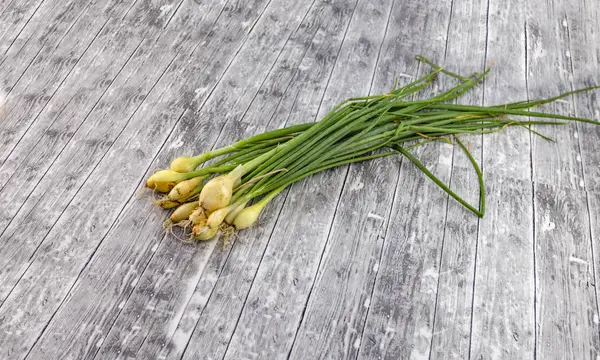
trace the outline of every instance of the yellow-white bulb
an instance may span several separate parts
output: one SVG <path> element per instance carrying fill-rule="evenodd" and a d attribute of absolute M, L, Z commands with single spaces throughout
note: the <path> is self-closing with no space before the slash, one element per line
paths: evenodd
<path fill-rule="evenodd" d="M 260 203 L 257 203 L 240 211 L 233 221 L 233 225 L 239 230 L 247 228 L 253 225 L 256 221 L 261 212 L 264 207 L 264 205 Z"/>
<path fill-rule="evenodd" d="M 237 204 L 232 204 L 232 205 L 216 210 L 209 215 L 207 223 L 210 228 L 217 228 L 221 225 L 228 214 L 237 207 Z"/>
<path fill-rule="evenodd" d="M 169 209 L 174 208 L 180 205 L 180 203 L 175 201 L 173 201 L 167 198 L 163 198 L 153 202 L 153 204 L 160 207 L 164 209 Z"/>
<path fill-rule="evenodd" d="M 146 183 L 146 187 L 157 191 L 166 193 L 171 191 L 176 184 L 184 180 L 185 180 L 185 175 L 171 170 L 160 170 L 148 178 Z"/>
<path fill-rule="evenodd" d="M 199 198 L 199 204 L 205 209 L 211 212 L 228 206 L 231 200 L 233 192 L 233 187 L 243 174 L 243 167 L 239 166 L 228 174 L 215 177 L 206 183 L 201 192 Z"/>
<path fill-rule="evenodd" d="M 191 203 L 186 203 L 179 206 L 173 213 L 170 218 L 173 223 L 177 223 L 181 221 L 187 220 L 190 216 L 195 210 L 195 209 L 199 207 L 197 202 L 189 202 Z"/>
<path fill-rule="evenodd" d="M 194 157 L 185 156 L 181 156 L 173 160 L 170 165 L 170 170 L 181 173 L 185 173 L 190 172 L 195 170 L 198 165 Z"/>
<path fill-rule="evenodd" d="M 182 181 L 175 185 L 168 195 L 169 199 L 174 201 L 178 201 L 185 200 L 189 195 L 204 179 L 204 177 L 196 177 L 191 179 Z"/>
<path fill-rule="evenodd" d="M 235 219 L 240 212 L 244 209 L 247 203 L 248 202 L 243 202 L 245 203 L 240 204 L 231 211 L 229 212 L 225 218 L 225 222 L 228 224 L 233 224 L 234 219 Z"/>
<path fill-rule="evenodd" d="M 203 241 L 205 240 L 209 240 L 215 236 L 218 230 L 218 228 L 213 229 L 208 226 L 206 221 L 204 221 L 199 224 L 193 227 L 193 235 L 195 239 Z"/>
<path fill-rule="evenodd" d="M 188 218 L 194 226 L 195 225 L 199 224 L 203 221 L 207 220 L 207 217 L 203 208 L 198 206 L 189 216 Z"/>

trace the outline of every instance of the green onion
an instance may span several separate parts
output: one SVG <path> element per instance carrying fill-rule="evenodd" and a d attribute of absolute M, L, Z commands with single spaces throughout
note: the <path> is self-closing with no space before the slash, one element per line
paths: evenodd
<path fill-rule="evenodd" d="M 485 212 L 485 190 L 481 170 L 469 150 L 456 136 L 463 134 L 487 134 L 501 131 L 510 126 L 518 126 L 547 140 L 553 141 L 533 129 L 530 125 L 561 125 L 573 121 L 595 124 L 600 124 L 590 119 L 533 111 L 529 109 L 578 93 L 594 90 L 599 87 L 589 87 L 569 92 L 547 99 L 522 101 L 492 106 L 461 105 L 448 103 L 472 89 L 486 77 L 491 69 L 466 77 L 447 70 L 418 55 L 418 60 L 432 67 L 433 71 L 402 87 L 395 85 L 389 93 L 350 98 L 338 104 L 318 122 L 302 124 L 266 132 L 240 140 L 230 145 L 193 156 L 178 157 L 170 164 L 170 169 L 157 172 L 148 179 L 146 186 L 157 191 L 170 193 L 155 203 L 164 208 L 177 207 L 170 222 L 178 222 L 185 229 L 192 225 L 190 236 L 200 240 L 211 239 L 220 232 L 229 233 L 232 225 L 239 230 L 249 227 L 256 223 L 265 207 L 288 186 L 315 173 L 357 162 L 398 154 L 403 155 L 443 190 L 470 211 L 483 218 Z M 477 207 L 468 203 L 441 181 L 410 153 L 411 149 L 439 140 L 459 145 L 471 162 L 479 180 L 479 203 Z M 431 84 L 437 76 L 448 76 L 459 82 L 456 86 L 429 98 L 410 100 Z M 507 116 L 522 116 L 552 120 L 513 120 Z"/>

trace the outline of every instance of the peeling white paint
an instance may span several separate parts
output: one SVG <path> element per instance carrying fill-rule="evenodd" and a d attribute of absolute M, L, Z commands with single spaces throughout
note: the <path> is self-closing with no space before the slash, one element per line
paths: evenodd
<path fill-rule="evenodd" d="M 0 91 L 0 119 L 1 121 L 4 117 L 6 109 L 7 96 L 6 95 L 1 89 Z"/>
<path fill-rule="evenodd" d="M 571 261 L 569 262 L 571 262 L 582 264 L 586 264 L 587 266 L 588 262 L 582 259 L 575 257 L 571 256 L 569 260 Z"/>
<path fill-rule="evenodd" d="M 167 4 L 169 5 L 164 5 L 160 7 L 160 11 L 161 13 L 159 17 L 163 17 L 169 14 L 171 11 L 173 7 L 173 4 Z"/>
<path fill-rule="evenodd" d="M 556 226 L 554 222 L 551 221 L 550 216 L 548 212 L 546 212 L 543 217 L 541 226 L 541 230 L 544 232 L 553 230 Z"/>
<path fill-rule="evenodd" d="M 368 218 L 372 218 L 377 220 L 381 220 L 381 221 L 385 220 L 385 218 L 377 214 L 375 214 L 371 212 L 370 211 L 367 217 Z"/>
<path fill-rule="evenodd" d="M 350 188 L 350 191 L 354 191 L 359 190 L 363 188 L 364 188 L 364 183 L 360 181 L 356 181 L 358 182 L 353 183 Z"/>

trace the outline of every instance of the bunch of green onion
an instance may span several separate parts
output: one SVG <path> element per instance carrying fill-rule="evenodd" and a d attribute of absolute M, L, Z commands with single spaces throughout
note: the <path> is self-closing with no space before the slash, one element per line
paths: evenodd
<path fill-rule="evenodd" d="M 485 78 L 489 70 L 464 77 L 441 68 L 419 55 L 417 59 L 431 66 L 433 70 L 426 75 L 402 87 L 395 86 L 389 93 L 348 99 L 337 105 L 318 122 L 302 124 L 267 132 L 244 139 L 230 145 L 190 157 L 179 157 L 172 161 L 169 170 L 158 171 L 147 180 L 146 187 L 169 195 L 154 202 L 162 208 L 176 208 L 168 221 L 169 226 L 178 225 L 185 229 L 191 229 L 191 236 L 198 240 L 207 240 L 234 227 L 239 230 L 253 225 L 266 205 L 288 186 L 308 176 L 334 167 L 400 153 L 411 161 L 446 192 L 481 218 L 485 211 L 485 195 L 481 171 L 467 147 L 456 136 L 460 134 L 486 134 L 499 131 L 509 126 L 520 126 L 546 139 L 551 140 L 531 129 L 530 125 L 559 125 L 567 122 L 535 120 L 511 120 L 506 116 L 521 116 L 598 123 L 588 119 L 529 111 L 533 107 L 596 88 L 592 87 L 566 93 L 549 99 L 517 102 L 493 106 L 469 106 L 448 103 L 471 89 Z M 468 156 L 479 178 L 480 198 L 478 209 L 467 203 L 432 174 L 410 153 L 409 149 L 442 139 L 451 143 L 452 138 Z M 427 87 L 438 75 L 447 75 L 459 81 L 457 86 L 426 99 L 415 100 L 415 95 Z M 214 160 L 211 164 L 200 168 L 201 164 Z"/>

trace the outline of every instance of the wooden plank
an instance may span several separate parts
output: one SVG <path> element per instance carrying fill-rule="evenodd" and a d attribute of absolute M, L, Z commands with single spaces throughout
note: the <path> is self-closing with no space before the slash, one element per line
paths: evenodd
<path fill-rule="evenodd" d="M 431 357 L 437 359 L 460 359 L 468 357 L 471 340 L 471 329 L 473 286 L 475 274 L 475 257 L 477 246 L 479 224 L 477 216 L 452 199 L 449 199 L 444 231 L 443 243 L 441 249 L 441 262 L 439 266 L 437 295 L 433 327 L 431 350 Z M 473 204 L 477 204 L 479 193 L 479 185 L 472 169 L 462 167 L 455 163 L 451 179 L 452 189 L 468 200 Z"/>
<path fill-rule="evenodd" d="M 166 1 L 160 1 L 152 4 L 137 2 L 128 12 L 122 21 L 111 21 L 86 53 L 81 58 L 71 74 L 65 80 L 52 98 L 39 114 L 35 123 L 31 126 L 0 167 L 0 188 L 5 188 L 10 180 L 19 179 L 19 193 L 24 196 L 30 192 L 30 186 L 34 186 L 63 148 L 74 132 L 86 118 L 86 115 L 108 89 L 122 65 L 120 61 L 110 62 L 105 59 L 126 60 L 130 54 L 144 39 L 148 38 L 147 47 L 156 40 L 156 36 L 168 23 L 179 3 L 170 4 Z M 60 32 L 56 30 L 48 35 L 51 39 L 44 39 L 44 44 L 47 48 Z M 12 209 L 18 209 L 22 203 L 13 197 L 9 202 Z M 89 11 L 93 13 L 102 11 L 101 7 L 92 7 Z M 27 115 L 35 118 L 35 108 L 32 113 L 28 111 Z M 150 15 L 154 13 L 157 19 L 153 20 Z M 24 185 L 22 178 L 28 179 Z M 118 7 L 109 9 L 114 12 Z M 13 193 L 9 189 L 3 192 Z M 106 16 L 111 15 L 106 10 Z M 71 5 L 70 10 L 75 11 Z"/>
<path fill-rule="evenodd" d="M 600 267 L 597 263 L 600 258 L 600 247 L 599 243 L 600 235 L 600 193 L 594 192 L 588 192 L 588 210 L 590 225 L 592 256 L 592 260 L 591 265 L 593 273 L 593 277 L 594 281 L 590 283 L 594 290 L 596 298 L 596 308 L 590 312 L 591 314 L 592 322 L 595 324 L 596 328 L 600 327 L 600 292 L 598 289 L 598 279 L 600 279 Z M 599 346 L 596 346 L 596 352 L 598 352 Z"/>
<path fill-rule="evenodd" d="M 443 233 L 443 221 L 446 210 L 447 195 L 408 161 L 403 161 L 391 215 L 383 246 L 382 255 L 359 353 L 359 359 L 380 358 L 384 359 L 415 358 L 427 357 L 430 351 L 437 282 L 441 240 Z M 438 162 L 440 149 L 433 146 L 423 148 L 418 156 L 425 161 L 426 166 L 437 174 L 441 180 L 447 182 L 449 177 L 449 164 Z"/>
<path fill-rule="evenodd" d="M 236 358 L 245 354 L 257 357 L 282 357 L 287 355 L 293 342 L 294 335 L 298 330 L 296 324 L 301 320 L 306 304 L 308 293 L 313 286 L 314 277 L 327 235 L 330 231 L 332 218 L 345 175 L 344 169 L 337 169 L 305 180 L 292 188 L 288 197 L 280 219 L 290 219 L 277 224 L 242 313 L 226 353 L 226 358 Z M 340 65 L 335 68 L 321 109 L 322 113 L 336 102 L 352 94 L 354 84 L 365 82 L 355 80 L 357 74 L 352 71 L 346 71 L 347 66 L 344 61 L 347 57 L 340 54 Z M 297 234 L 293 242 L 288 241 L 286 234 Z M 358 26 L 359 22 L 354 23 L 354 18 L 350 25 Z M 301 213 L 302 218 L 290 215 Z M 322 239 L 316 244 L 314 239 Z"/>
<path fill-rule="evenodd" d="M 270 121 L 283 125 L 289 119 L 294 122 L 301 122 L 315 118 L 319 101 L 316 97 L 323 92 L 330 72 L 336 57 L 330 54 L 338 48 L 349 15 L 332 17 L 340 3 L 319 2 L 300 26 L 300 30 L 291 38 L 281 62 L 265 84 L 267 97 L 262 94 L 254 101 L 245 118 L 259 118 L 265 114 L 269 117 L 275 105 L 275 113 Z M 269 238 L 269 234 L 275 222 L 281 203 L 279 199 L 274 204 L 273 210 L 266 213 L 260 227 L 256 231 L 244 232 L 240 245 L 233 248 L 226 267 L 220 277 L 227 280 L 220 281 L 212 294 L 215 281 L 210 274 L 202 275 L 200 290 L 195 293 L 187 307 L 180 323 L 181 327 L 174 335 L 169 357 L 179 357 L 188 342 L 185 356 L 192 356 L 200 349 L 203 356 L 222 356 L 233 331 L 246 298 L 247 293 Z M 270 94 L 283 94 L 278 103 Z M 201 349 L 197 348 L 197 344 L 201 344 Z M 332 22 L 327 19 L 338 19 Z M 193 329 L 197 321 L 197 329 Z M 209 289 L 206 284 L 212 284 Z M 194 337 L 190 339 L 194 330 Z"/>
<path fill-rule="evenodd" d="M 42 240 L 96 164 L 100 161 L 115 139 L 127 124 L 127 120 L 144 99 L 147 93 L 134 93 L 140 90 L 149 91 L 175 55 L 168 52 L 154 56 L 151 68 L 146 63 L 155 44 L 150 38 L 140 50 L 141 39 L 152 34 L 152 30 L 134 30 L 140 24 L 132 23 L 133 29 L 122 28 L 116 35 L 111 27 L 96 43 L 75 69 L 73 76 L 68 77 L 51 101 L 36 125 L 47 124 L 48 130 L 41 134 L 31 128 L 25 138 L 34 144 L 16 148 L 11 155 L 18 161 L 18 156 L 27 156 L 19 168 L 12 169 L 9 163 L 1 168 L 3 174 L 12 175 L 0 193 L 0 204 L 4 204 L 0 223 L 6 231 L 2 235 L 0 263 L 4 265 L 1 271 L 5 278 L 0 285 L 0 300 L 3 301 L 25 270 Z M 40 181 L 62 154 L 70 166 L 78 165 L 66 182 L 62 177 L 40 185 Z M 113 121 L 111 127 L 107 127 L 103 112 L 105 107 L 123 94 L 131 94 L 117 109 L 126 111 Z M 148 79 L 140 78 L 135 81 L 130 78 L 144 67 L 155 72 Z M 136 51 L 134 63 L 118 82 L 114 83 Z M 39 207 L 41 199 L 52 203 L 51 207 Z M 90 141 L 89 132 L 98 136 L 99 142 Z M 116 87 L 126 91 L 120 94 L 108 90 Z M 24 223 L 30 224 L 26 233 L 21 230 Z M 44 234 L 36 238 L 32 234 Z M 79 147 L 72 146 L 79 141 Z M 56 186 L 57 181 L 63 186 Z"/>
<path fill-rule="evenodd" d="M 585 359 L 597 358 L 600 339 L 592 314 L 597 312 L 595 291 L 588 283 L 594 283 L 593 257 L 589 227 L 588 204 L 585 192 L 577 191 L 585 185 L 579 149 L 578 126 L 574 123 L 567 126 L 555 127 L 544 127 L 544 132 L 557 140 L 557 144 L 534 138 L 532 151 L 534 183 L 536 309 L 536 356 L 543 358 L 564 357 Z M 567 4 L 537 4 L 535 10 L 545 14 L 544 19 L 534 17 L 527 22 L 528 91 L 531 98 L 548 97 L 571 90 L 572 73 L 568 26 L 564 26 Z M 573 104 L 568 102 L 549 106 L 550 110 L 560 113 L 573 113 Z"/>
<path fill-rule="evenodd" d="M 398 158 L 368 162 L 361 166 L 351 166 L 348 175 L 349 180 L 344 187 L 321 263 L 290 357 L 294 359 L 329 358 L 345 359 L 356 358 L 361 344 L 367 313 L 370 306 L 371 293 L 380 262 L 380 256 L 394 193 L 389 190 L 390 183 L 395 185 L 398 175 Z"/>
<path fill-rule="evenodd" d="M 563 26 L 562 21 L 565 15 L 563 10 L 561 4 L 535 4 L 535 9 L 529 8 L 530 12 L 537 11 L 544 13 L 545 17 L 533 17 L 528 19 L 526 23 L 527 45 L 527 79 L 528 97 L 532 99 L 548 98 L 571 90 L 572 77 L 567 28 Z M 577 126 L 574 122 L 566 126 L 539 126 L 534 128 L 557 141 L 555 143 L 549 142 L 537 136 L 532 136 L 532 152 L 533 180 L 537 183 L 548 184 L 575 189 L 580 189 L 584 186 L 582 163 L 576 159 L 580 157 L 578 138 L 574 136 L 577 131 Z M 571 103 L 558 102 L 540 108 L 539 111 L 549 111 L 562 114 L 573 115 L 573 107 Z"/>
<path fill-rule="evenodd" d="M 484 136 L 483 151 L 483 168 L 486 181 L 492 190 L 488 195 L 487 216 L 480 221 L 476 259 L 470 356 L 474 358 L 490 356 L 529 358 L 533 357 L 535 338 L 533 227 L 530 148 L 530 135 L 521 128 L 511 128 L 499 133 Z M 525 55 L 524 12 L 526 5 L 521 1 L 498 2 L 492 1 L 489 8 L 487 59 L 495 64 L 486 81 L 484 94 L 485 104 L 489 105 L 526 99 Z M 502 207 L 498 202 L 502 197 Z"/>
<path fill-rule="evenodd" d="M 70 30 L 58 45 L 39 52 L 32 63 L 24 73 L 19 73 L 16 82 L 7 84 L 11 88 L 7 98 L 7 115 L 0 127 L 0 134 L 2 138 L 2 146 L 0 154 L 0 162 L 4 162 L 26 132 L 38 118 L 41 112 L 53 98 L 61 85 L 79 62 L 81 58 L 89 49 L 91 45 L 103 31 L 107 24 L 107 19 L 88 9 Z"/>
<path fill-rule="evenodd" d="M 524 18 L 525 1 L 519 0 L 504 1 L 492 0 L 489 4 L 488 17 L 487 65 L 492 64 L 492 70 L 486 79 L 484 96 L 485 104 L 489 105 L 526 100 L 527 98 L 526 86 Z M 492 172 L 497 175 L 519 179 L 531 180 L 530 141 L 530 134 L 522 128 L 509 128 L 501 132 L 484 136 L 483 151 L 483 172 Z"/>
<path fill-rule="evenodd" d="M 568 29 L 573 77 L 573 87 L 578 88 L 583 86 L 600 84 L 597 57 L 600 52 L 600 48 L 596 36 L 589 36 L 596 33 L 600 22 L 600 12 L 595 4 L 582 0 L 568 7 L 566 16 L 562 24 Z M 587 191 L 588 214 L 590 218 L 590 223 L 592 258 L 591 265 L 595 280 L 589 285 L 594 287 L 596 298 L 596 308 L 588 310 L 595 328 L 599 328 L 600 297 L 597 284 L 600 277 L 600 267 L 597 262 L 600 257 L 600 247 L 599 243 L 600 235 L 600 173 L 600 146 L 597 141 L 600 137 L 600 126 L 579 124 L 577 134 L 580 143 L 581 159 L 584 169 L 584 187 Z M 591 93 L 578 95 L 573 98 L 576 115 L 600 121 L 600 108 L 598 104 L 598 90 Z M 600 346 L 596 345 L 595 353 L 598 353 Z"/>
<path fill-rule="evenodd" d="M 70 294 L 69 298 L 61 307 L 32 351 L 32 356 L 59 358 L 66 354 L 80 358 L 93 358 L 121 309 L 120 304 L 127 300 L 151 258 L 153 245 L 148 239 L 160 239 L 163 230 L 158 225 L 165 213 L 152 207 L 145 198 L 145 202 L 133 201 L 121 215 L 118 223 L 102 243 Z M 257 3 L 243 10 L 262 19 L 255 26 L 247 19 L 239 19 L 239 9 L 230 9 L 232 18 L 218 27 L 227 26 L 232 30 L 232 24 L 245 23 L 253 30 L 246 44 L 233 63 L 217 89 L 212 92 L 215 97 L 200 110 L 200 121 L 192 110 L 188 110 L 170 137 L 169 145 L 160 154 L 157 163 L 163 166 L 180 150 L 180 143 L 185 143 L 192 147 L 199 134 L 203 135 L 204 145 L 214 143 L 224 122 L 235 119 L 243 113 L 244 104 L 252 100 L 262 79 L 271 67 L 286 39 L 280 35 L 292 32 L 303 15 L 295 10 L 303 3 L 276 3 L 270 4 L 269 9 L 263 16 L 264 4 Z M 223 113 L 223 108 L 236 108 L 239 101 L 240 113 L 225 114 L 220 122 L 210 120 Z M 84 303 L 93 291 L 102 301 L 92 305 Z M 120 240 L 124 236 L 131 238 L 133 243 L 124 243 Z M 246 61 L 253 60 L 254 65 L 250 72 Z M 134 280 L 123 288 L 123 279 Z M 90 322 L 96 324 L 96 329 L 87 327 Z M 235 36 L 235 33 L 223 33 L 225 37 Z M 82 320 L 73 325 L 74 313 L 76 318 Z M 189 76 L 199 70 L 194 69 L 185 75 Z M 285 17 L 273 14 L 288 14 Z M 57 342 L 56 334 L 62 338 Z M 276 27 L 282 30 L 272 32 Z M 217 43 L 222 44 L 223 38 Z M 195 83 L 196 88 L 201 84 Z M 87 335 L 81 337 L 82 332 Z"/>
<path fill-rule="evenodd" d="M 12 68 L 11 72 L 13 76 L 17 76 L 16 68 L 24 69 L 26 65 L 30 63 L 43 45 L 54 46 L 83 12 L 90 3 L 83 1 L 79 2 L 67 1 L 60 2 L 53 0 L 44 0 L 39 6 L 37 10 L 18 33 L 14 33 L 10 38 L 6 39 L 5 46 L 5 51 L 0 52 L 0 66 L 3 71 L 7 71 L 8 66 Z M 21 61 L 15 61 L 18 57 Z"/>
<path fill-rule="evenodd" d="M 530 181 L 508 178 L 489 173 L 486 180 L 487 198 L 487 215 L 480 223 L 477 252 L 471 343 L 471 357 L 476 359 L 481 358 L 533 358 L 534 348 L 534 320 L 533 305 L 534 283 L 533 270 L 532 202 L 532 190 Z"/>
<path fill-rule="evenodd" d="M 178 61 L 173 63 L 168 72 L 152 89 L 145 106 L 140 107 L 98 166 L 91 173 L 83 174 L 90 181 L 78 191 L 76 196 L 55 225 L 39 235 L 49 240 L 41 247 L 41 254 L 34 258 L 26 273 L 0 309 L 0 317 L 10 319 L 23 313 L 22 309 L 31 309 L 20 318 L 19 335 L 15 333 L 15 322 L 8 321 L 1 324 L 0 341 L 3 351 L 24 355 L 51 318 L 84 267 L 136 188 L 141 174 L 148 170 L 148 165 L 157 153 L 185 108 L 195 108 L 205 97 L 193 98 L 194 89 L 211 86 L 221 77 L 242 41 L 243 37 L 252 27 L 261 10 L 259 4 L 240 9 L 232 7 L 229 11 L 217 14 L 220 20 L 210 26 L 215 32 L 203 49 L 188 56 L 180 56 Z M 68 172 L 78 175 L 77 166 L 68 157 L 57 160 L 57 170 L 51 169 L 46 177 L 61 185 L 64 180 L 65 167 L 70 164 L 75 166 Z M 156 43 L 154 49 L 158 54 L 165 53 L 161 43 Z M 87 135 L 82 141 L 92 141 L 91 134 L 83 131 Z M 213 62 L 211 57 L 221 58 L 223 62 Z M 231 36 L 232 41 L 222 42 L 225 36 Z M 70 151 L 76 151 L 77 144 L 73 143 Z M 101 146 L 103 137 L 95 141 Z M 59 185 L 55 191 L 59 193 L 63 190 Z M 93 210 L 86 204 L 95 203 Z"/>
<path fill-rule="evenodd" d="M 8 49 L 12 44 L 14 40 L 36 13 L 44 1 L 45 0 L 24 0 L 22 1 L 14 1 L 10 3 L 5 7 L 0 4 L 0 54 L 5 54 Z"/>
<path fill-rule="evenodd" d="M 202 344 L 202 353 L 224 352 L 246 300 L 246 295 L 251 285 L 283 202 L 286 194 L 282 194 L 268 208 L 259 225 L 240 234 L 240 244 L 233 247 L 227 263 L 220 276 L 221 280 L 215 285 L 217 278 L 210 273 L 202 274 L 198 288 L 190 300 L 174 336 L 167 358 L 179 358 L 187 344 L 186 356 L 196 353 L 196 344 Z M 300 25 L 300 29 L 290 41 L 298 44 L 294 46 L 302 48 L 304 54 L 296 54 L 296 49 L 283 59 L 281 73 L 267 80 L 268 88 L 274 87 L 273 93 L 284 93 L 278 103 L 273 102 L 271 98 L 256 98 L 244 119 L 262 116 L 261 109 L 268 109 L 263 113 L 270 114 L 271 105 L 275 105 L 274 113 L 271 117 L 271 122 L 283 126 L 288 122 L 299 123 L 315 119 L 333 64 L 337 57 L 331 56 L 332 48 L 338 47 L 341 40 L 341 33 L 345 30 L 344 17 L 337 17 L 338 21 L 330 22 L 332 11 L 339 3 L 318 2 L 305 21 Z M 280 90 L 276 84 L 280 82 L 287 85 L 287 90 Z"/>
<path fill-rule="evenodd" d="M 441 251 L 436 302 L 433 324 L 430 357 L 437 359 L 451 358 L 455 359 L 468 357 L 470 343 L 473 285 L 479 220 L 476 216 L 453 199 L 449 199 L 445 222 Z M 448 30 L 448 38 L 444 63 L 445 67 L 466 75 L 479 71 L 483 71 L 486 66 L 487 19 L 488 1 L 453 1 L 451 19 Z M 477 205 L 479 198 L 479 186 L 472 165 L 459 147 L 453 146 L 452 163 L 450 182 L 451 188 L 471 204 Z M 477 162 L 481 163 L 482 151 L 482 136 L 461 136 L 461 139 L 470 149 Z M 481 104 L 483 100 L 483 85 L 459 98 L 458 103 L 473 104 Z M 449 87 L 456 82 L 443 79 L 442 86 Z"/>
<path fill-rule="evenodd" d="M 2 80 L 5 84 L 14 84 L 24 71 L 32 62 L 43 48 L 49 50 L 55 47 L 64 40 L 66 34 L 70 32 L 75 24 L 85 13 L 92 12 L 98 17 L 106 20 L 112 17 L 122 17 L 123 12 L 134 4 L 138 4 L 138 1 L 133 0 L 125 2 L 118 0 L 99 2 L 66 0 L 68 1 L 44 0 L 38 10 L 27 24 L 17 36 L 5 53 L 0 54 L 0 70 L 4 72 Z"/>
<path fill-rule="evenodd" d="M 114 20 L 108 24 L 89 49 L 78 62 L 70 76 L 65 79 L 47 104 L 38 115 L 35 124 L 31 126 L 0 168 L 0 201 L 4 206 L 3 220 L 0 224 L 3 230 L 7 220 L 11 219 L 30 193 L 76 131 L 87 118 L 91 110 L 106 92 L 129 58 L 145 37 L 149 37 L 146 46 L 150 47 L 159 30 L 155 27 L 141 26 L 149 20 L 142 18 L 137 20 L 126 19 L 127 26 Z M 25 110 L 24 114 L 35 118 L 35 109 Z M 143 13 L 150 11 L 146 6 L 136 10 Z M 157 2 L 155 11 L 162 5 Z M 112 58 L 117 61 L 105 61 Z"/>
<path fill-rule="evenodd" d="M 587 200 L 585 192 L 535 183 L 536 243 L 536 344 L 536 355 L 544 359 L 551 358 L 596 359 L 600 352 L 600 340 L 597 321 L 594 323 L 594 315 L 598 317 L 595 288 L 589 284 L 595 284 Z"/>
<path fill-rule="evenodd" d="M 581 0 L 570 6 L 566 6 L 567 12 L 562 24 L 567 29 L 569 38 L 569 48 L 573 77 L 573 87 L 578 88 L 600 84 L 600 72 L 597 58 L 600 51 L 600 45 L 596 36 L 600 19 L 600 14 L 596 5 L 586 0 Z M 584 177 L 584 188 L 589 191 L 600 192 L 600 144 L 598 140 L 600 136 L 600 126 L 580 124 L 577 132 L 572 136 L 579 138 L 582 164 L 585 170 Z M 589 93 L 577 95 L 573 98 L 575 106 L 575 112 L 578 116 L 600 120 L 599 92 L 596 90 Z"/>

